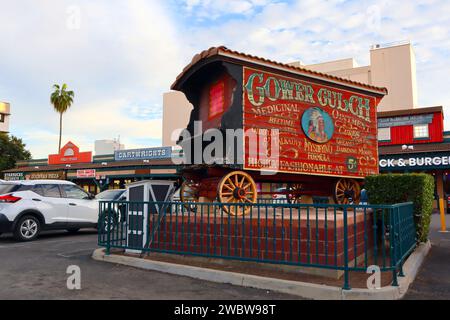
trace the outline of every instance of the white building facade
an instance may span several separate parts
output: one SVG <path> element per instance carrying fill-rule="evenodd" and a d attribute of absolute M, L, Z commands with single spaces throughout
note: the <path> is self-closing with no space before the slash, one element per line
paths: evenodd
<path fill-rule="evenodd" d="M 9 132 L 9 124 L 10 112 L 11 112 L 9 103 L 1 102 L 0 103 L 0 132 L 7 133 Z"/>

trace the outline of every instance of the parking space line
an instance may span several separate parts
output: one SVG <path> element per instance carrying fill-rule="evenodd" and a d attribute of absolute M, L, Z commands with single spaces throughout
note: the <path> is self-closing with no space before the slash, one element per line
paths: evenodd
<path fill-rule="evenodd" d="M 76 244 L 93 242 L 92 241 L 92 240 L 81 241 L 65 240 L 61 241 L 57 240 L 53 240 L 49 241 L 39 241 L 26 243 L 20 244 L 15 243 L 11 243 L 11 245 L 0 245 L 0 249 L 16 248 L 21 247 L 32 247 L 38 245 L 42 245 L 53 244 L 57 243 L 58 244 L 77 243 Z"/>
<path fill-rule="evenodd" d="M 85 251 L 89 252 L 93 252 L 96 248 L 89 248 L 85 249 L 81 249 L 67 252 L 59 253 L 56 255 L 58 256 L 66 258 L 72 258 L 70 257 L 80 256 L 80 254 L 71 254 L 74 253 L 80 253 Z"/>

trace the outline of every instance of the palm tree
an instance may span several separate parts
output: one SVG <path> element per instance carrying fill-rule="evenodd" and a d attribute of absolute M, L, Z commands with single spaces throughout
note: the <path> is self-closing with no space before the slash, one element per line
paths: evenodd
<path fill-rule="evenodd" d="M 59 153 L 61 148 L 62 126 L 62 116 L 71 106 L 73 102 L 74 95 L 74 91 L 67 91 L 67 84 L 64 83 L 61 88 L 58 84 L 53 85 L 54 91 L 51 95 L 50 100 L 56 112 L 60 113 L 60 121 L 59 144 L 58 151 Z"/>

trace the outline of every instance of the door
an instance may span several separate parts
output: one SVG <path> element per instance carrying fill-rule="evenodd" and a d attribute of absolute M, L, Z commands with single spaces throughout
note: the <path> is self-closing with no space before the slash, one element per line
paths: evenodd
<path fill-rule="evenodd" d="M 98 202 L 90 198 L 89 194 L 77 186 L 73 185 L 61 185 L 64 197 L 68 204 L 68 214 L 67 218 L 68 224 L 96 224 L 98 220 Z"/>
<path fill-rule="evenodd" d="M 31 199 L 40 212 L 42 213 L 46 221 L 46 224 L 52 227 L 56 227 L 64 225 L 67 223 L 68 207 L 66 199 L 63 198 L 58 185 L 56 184 L 36 184 L 32 190 L 35 194 Z"/>

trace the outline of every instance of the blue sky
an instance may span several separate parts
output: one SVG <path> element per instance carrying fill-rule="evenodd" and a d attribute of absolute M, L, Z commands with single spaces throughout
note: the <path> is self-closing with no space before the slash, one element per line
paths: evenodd
<path fill-rule="evenodd" d="M 354 57 L 361 66 L 369 63 L 370 45 L 408 39 L 412 41 L 416 52 L 419 100 L 421 106 L 443 105 L 446 109 L 446 129 L 450 131 L 450 94 L 448 77 L 450 73 L 450 0 L 387 1 L 304 0 L 300 1 L 264 0 L 95 0 L 24 0 L 16 1 L 0 0 L 0 100 L 10 102 L 12 106 L 11 133 L 23 138 L 35 158 L 40 158 L 56 151 L 58 139 L 58 116 L 48 102 L 52 84 L 66 82 L 76 93 L 74 105 L 64 117 L 64 139 L 78 143 L 83 150 L 93 150 L 93 140 L 119 137 L 130 148 L 160 145 L 162 95 L 180 72 L 196 53 L 212 46 L 225 45 L 230 48 L 283 62 L 300 61 L 308 64 L 343 58 Z"/>

